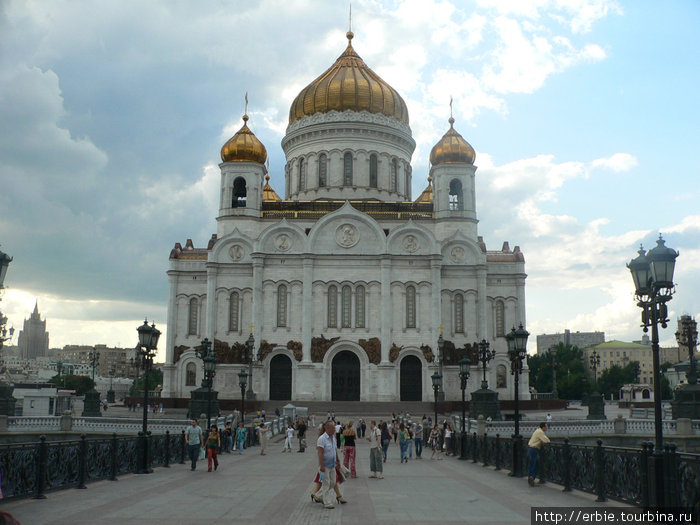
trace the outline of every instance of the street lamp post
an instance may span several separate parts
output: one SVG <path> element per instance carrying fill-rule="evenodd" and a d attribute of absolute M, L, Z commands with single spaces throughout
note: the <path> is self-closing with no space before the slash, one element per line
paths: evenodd
<path fill-rule="evenodd" d="M 587 419 L 592 420 L 599 420 L 606 419 L 605 412 L 605 407 L 603 399 L 597 388 L 597 371 L 600 366 L 601 361 L 601 357 L 594 349 L 589 358 L 589 366 L 593 369 L 594 381 L 594 388 L 588 399 L 588 414 Z"/>
<path fill-rule="evenodd" d="M 646 253 L 641 245 L 637 257 L 627 264 L 635 284 L 635 295 L 638 301 L 637 305 L 642 309 L 642 331 L 647 332 L 650 326 L 652 330 L 652 343 L 654 398 L 655 449 L 650 459 L 654 475 L 651 481 L 652 487 L 651 494 L 655 496 L 654 506 L 659 508 L 664 507 L 665 496 L 664 491 L 663 446 L 661 401 L 661 384 L 659 354 L 659 336 L 658 327 L 659 323 L 666 329 L 668 320 L 667 302 L 671 300 L 674 291 L 673 276 L 678 252 L 665 246 L 663 238 L 659 235 L 657 246 Z"/>
<path fill-rule="evenodd" d="M 466 447 L 467 434 L 465 425 L 466 413 L 466 406 L 465 391 L 467 386 L 467 382 L 470 374 L 470 368 L 471 362 L 467 357 L 463 357 L 459 362 L 459 369 L 460 385 L 462 393 L 462 410 L 460 448 L 460 460 L 467 460 Z"/>
<path fill-rule="evenodd" d="M 556 377 L 557 367 L 559 363 L 556 357 L 556 347 L 552 346 L 550 349 L 550 354 L 552 358 L 552 395 L 554 399 L 558 399 L 558 393 Z"/>
<path fill-rule="evenodd" d="M 246 390 L 246 386 L 248 377 L 248 373 L 242 368 L 238 374 L 239 380 L 239 384 L 241 391 L 241 417 L 240 421 L 245 423 L 245 408 Z"/>
<path fill-rule="evenodd" d="M 93 386 L 84 396 L 84 406 L 82 414 L 83 417 L 101 417 L 100 402 L 100 395 L 95 386 L 95 369 L 99 361 L 100 355 L 94 347 L 88 354 L 88 359 L 92 368 L 92 376 Z"/>
<path fill-rule="evenodd" d="M 511 332 L 506 335 L 509 358 L 511 362 L 511 373 L 514 377 L 514 415 L 515 421 L 514 425 L 513 448 L 513 470 L 511 475 L 515 477 L 522 477 L 522 461 L 520 457 L 522 448 L 521 443 L 522 438 L 519 432 L 520 428 L 519 423 L 520 418 L 519 413 L 519 377 L 522 372 L 523 362 L 526 358 L 527 339 L 530 334 L 523 327 L 521 322 L 518 329 L 512 328 Z"/>
<path fill-rule="evenodd" d="M 6 380 L 6 370 L 4 360 L 0 354 L 0 415 L 15 416 L 15 400 L 12 395 L 13 389 L 11 382 Z M 14 327 L 6 328 L 8 319 L 0 310 L 0 353 L 4 344 L 4 343 L 12 338 L 14 331 Z M 0 301 L 2 292 L 4 288 L 4 281 L 9 265 L 14 259 L 0 250 Z"/>
<path fill-rule="evenodd" d="M 432 385 L 434 392 L 434 414 L 435 416 L 434 425 L 438 425 L 438 416 L 437 405 L 441 384 L 442 379 L 442 375 L 436 371 L 431 377 L 432 381 Z"/>
<path fill-rule="evenodd" d="M 600 355 L 594 350 L 589 357 L 590 366 L 593 368 L 594 378 L 594 389 L 597 390 L 597 370 L 600 365 L 601 361 Z"/>
<path fill-rule="evenodd" d="M 156 352 L 158 340 L 161 333 L 156 327 L 154 323 L 149 326 L 146 319 L 143 325 L 139 326 L 137 330 L 139 338 L 139 346 L 138 344 L 140 362 L 144 371 L 143 419 L 142 431 L 140 434 L 142 441 L 142 460 L 137 472 L 143 474 L 151 473 L 148 446 L 148 432 L 147 428 L 148 420 L 148 403 L 149 377 L 153 362 Z"/>
<path fill-rule="evenodd" d="M 481 389 L 488 389 L 488 383 L 486 377 L 486 373 L 487 363 L 495 357 L 495 351 L 490 350 L 490 343 L 483 339 L 481 342 L 477 343 L 477 349 L 478 361 L 482 363 L 483 376 L 481 385 Z"/>
<path fill-rule="evenodd" d="M 208 389 L 207 404 L 207 429 L 211 429 L 211 403 L 213 380 L 216 374 L 216 366 L 217 362 L 212 348 L 212 344 L 206 337 L 201 343 L 201 351 L 204 364 L 204 380 Z"/>
<path fill-rule="evenodd" d="M 697 385 L 697 375 L 696 364 L 694 356 L 697 343 L 697 338 L 698 334 L 697 329 L 697 324 L 692 317 L 685 315 L 681 317 L 679 330 L 675 334 L 676 340 L 680 346 L 684 346 L 688 349 L 689 357 L 689 370 L 687 374 L 687 385 Z"/>
<path fill-rule="evenodd" d="M 251 327 L 251 331 L 249 337 L 246 342 L 246 351 L 248 355 L 248 362 L 249 370 L 248 368 L 247 378 L 249 379 L 248 384 L 247 397 L 253 400 L 255 395 L 253 391 L 252 381 L 253 369 L 252 371 L 254 355 L 255 341 L 252 330 L 252 324 Z"/>
<path fill-rule="evenodd" d="M 444 391 L 442 383 L 443 373 L 443 368 L 444 350 L 445 342 L 442 333 L 442 327 L 440 327 L 440 332 L 437 344 L 438 348 L 438 372 L 439 376 L 438 395 L 438 400 L 444 400 Z"/>

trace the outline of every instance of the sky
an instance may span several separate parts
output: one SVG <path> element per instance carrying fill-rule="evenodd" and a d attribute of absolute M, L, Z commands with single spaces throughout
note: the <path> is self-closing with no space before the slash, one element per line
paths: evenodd
<path fill-rule="evenodd" d="M 136 328 L 146 316 L 166 332 L 168 255 L 174 244 L 190 238 L 202 248 L 217 228 L 220 146 L 241 127 L 245 92 L 249 92 L 249 126 L 268 149 L 272 186 L 283 195 L 285 158 L 280 145 L 287 125 L 290 104 L 299 91 L 330 66 L 346 47 L 349 2 L 332 0 L 186 1 L 158 0 L 26 1 L 6 0 L 0 3 L 0 249 L 13 257 L 0 306 L 17 331 L 37 303 L 50 333 L 50 347 L 86 343 L 130 347 L 137 342 Z M 414 197 L 427 186 L 429 150 L 447 130 L 452 96 L 455 127 L 476 150 L 478 228 L 489 250 L 500 250 L 504 241 L 520 246 L 526 258 L 526 307 L 531 353 L 538 333 L 604 330 L 607 339 L 638 340 L 643 336 L 627 264 L 642 243 L 648 250 L 662 232 L 668 246 L 681 251 L 676 266 L 676 293 L 669 305 L 671 324 L 661 332 L 662 344 L 674 345 L 675 320 L 684 313 L 700 317 L 700 198 L 698 165 L 700 58 L 700 4 L 695 0 L 652 1 L 574 0 L 353 0 L 352 9 L 353 46 L 366 63 L 401 94 L 407 103 L 416 149 L 412 159 Z"/>

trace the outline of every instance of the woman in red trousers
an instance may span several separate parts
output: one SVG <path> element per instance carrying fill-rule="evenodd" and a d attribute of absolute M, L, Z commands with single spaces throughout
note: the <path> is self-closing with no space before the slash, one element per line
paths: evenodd
<path fill-rule="evenodd" d="M 356 449 L 355 442 L 357 435 L 352 421 L 350 421 L 343 432 L 344 442 L 344 457 L 343 464 L 345 467 L 350 469 L 351 477 L 356 479 Z"/>

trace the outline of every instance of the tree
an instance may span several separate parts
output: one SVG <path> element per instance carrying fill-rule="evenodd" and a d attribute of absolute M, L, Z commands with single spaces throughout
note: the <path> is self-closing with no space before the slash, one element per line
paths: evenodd
<path fill-rule="evenodd" d="M 634 384 L 638 382 L 639 370 L 639 363 L 633 360 L 624 367 L 617 365 L 613 365 L 602 372 L 598 381 L 598 388 L 600 392 L 609 396 L 611 395 L 615 398 L 619 398 L 619 394 L 621 387 L 625 384 Z"/>
<path fill-rule="evenodd" d="M 77 395 L 83 395 L 87 392 L 93 389 L 95 384 L 90 377 L 86 376 L 68 375 L 62 375 L 60 376 L 56 375 L 49 380 L 48 382 L 53 384 L 60 388 L 64 388 L 68 390 L 75 390 Z"/>
<path fill-rule="evenodd" d="M 162 385 L 163 381 L 163 374 L 161 370 L 157 370 L 151 369 L 149 375 L 149 383 L 148 381 L 149 391 L 154 390 L 158 385 Z M 134 392 L 139 391 L 142 393 L 144 388 L 145 382 L 144 384 L 145 376 L 140 376 L 137 382 L 135 380 L 130 389 L 130 395 L 134 395 Z"/>
<path fill-rule="evenodd" d="M 556 357 L 556 371 L 557 389 L 560 399 L 581 399 L 584 394 L 590 392 L 591 386 L 583 362 L 583 351 L 575 346 L 559 343 L 553 350 Z M 529 357 L 528 362 L 530 373 L 530 384 L 539 392 L 552 392 L 552 382 L 553 378 L 552 369 L 552 348 L 543 354 Z"/>

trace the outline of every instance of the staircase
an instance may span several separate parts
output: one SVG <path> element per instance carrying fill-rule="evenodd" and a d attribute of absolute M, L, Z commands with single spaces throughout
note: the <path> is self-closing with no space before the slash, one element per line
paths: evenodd
<path fill-rule="evenodd" d="M 434 414 L 434 404 L 430 402 L 372 402 L 350 401 L 301 401 L 297 402 L 291 401 L 260 401 L 256 402 L 256 408 L 265 409 L 267 414 L 274 414 L 275 409 L 282 411 L 283 407 L 290 403 L 298 407 L 308 408 L 309 414 L 324 416 L 330 412 L 336 415 L 345 416 L 358 416 L 364 418 L 371 416 L 384 419 L 390 418 L 392 413 L 398 414 L 407 412 L 414 417 L 426 416 Z"/>

